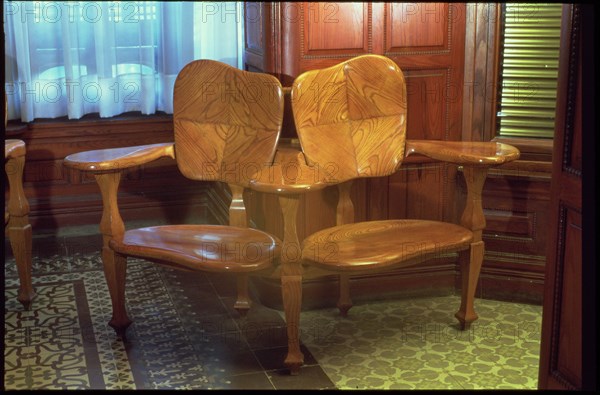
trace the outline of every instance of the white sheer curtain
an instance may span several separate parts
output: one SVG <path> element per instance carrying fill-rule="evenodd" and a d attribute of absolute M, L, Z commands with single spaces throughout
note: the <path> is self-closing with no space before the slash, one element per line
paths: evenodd
<path fill-rule="evenodd" d="M 4 1 L 5 63 L 5 88 L 8 100 L 8 118 L 28 122 L 38 118 L 53 118 L 67 115 L 69 119 L 77 119 L 88 113 L 99 113 L 100 117 L 109 117 L 131 111 L 140 111 L 143 115 L 162 111 L 172 114 L 172 97 L 174 81 L 179 71 L 190 61 L 201 58 L 218 60 L 239 68 L 243 66 L 243 23 L 241 2 L 229 2 L 86 1 Z"/>

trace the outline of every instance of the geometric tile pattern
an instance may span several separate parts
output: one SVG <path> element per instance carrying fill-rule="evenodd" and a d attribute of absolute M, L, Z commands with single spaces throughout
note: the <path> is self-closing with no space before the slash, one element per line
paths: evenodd
<path fill-rule="evenodd" d="M 215 285 L 223 287 L 226 279 L 210 279 L 201 273 L 182 272 L 157 266 L 140 260 L 129 259 L 128 266 L 126 296 L 129 315 L 133 322 L 127 332 L 126 341 L 117 338 L 113 329 L 107 324 L 111 315 L 111 305 L 99 254 L 74 254 L 66 258 L 56 255 L 46 258 L 35 257 L 33 269 L 33 283 L 38 295 L 29 311 L 24 311 L 16 298 L 18 282 L 13 258 L 5 261 L 5 290 L 4 389 L 236 389 L 257 386 L 270 389 L 292 387 L 311 379 L 311 374 L 292 383 L 281 369 L 285 348 L 285 325 L 278 312 L 256 304 L 246 317 L 240 317 L 233 308 L 233 298 L 225 296 L 228 292 L 215 289 Z M 333 384 L 322 372 L 307 352 L 309 370 L 313 369 L 311 385 L 317 388 L 334 388 Z M 235 289 L 235 279 L 231 284 L 231 294 Z"/>
<path fill-rule="evenodd" d="M 541 306 L 519 304 L 478 299 L 476 303 L 479 319 L 472 324 L 469 330 L 461 331 L 452 313 L 459 307 L 460 300 L 459 296 L 447 296 L 394 301 L 385 301 L 358 304 L 352 308 L 346 318 L 341 317 L 336 308 L 303 312 L 301 318 L 303 327 L 321 325 L 319 336 L 303 338 L 303 342 L 339 389 L 537 389 L 541 319 Z"/>
<path fill-rule="evenodd" d="M 458 330 L 453 314 L 460 302 L 457 296 L 362 302 L 351 309 L 347 318 L 340 317 L 336 309 L 302 311 L 300 332 L 305 363 L 299 376 L 289 376 L 281 366 L 287 347 L 283 313 L 255 303 L 244 318 L 232 308 L 236 284 L 231 278 L 172 270 L 130 258 L 128 265 L 126 296 L 128 312 L 133 323 L 128 329 L 126 341 L 117 338 L 113 329 L 107 325 L 111 314 L 111 306 L 99 254 L 75 253 L 34 258 L 33 281 L 37 294 L 30 311 L 24 311 L 16 298 L 18 282 L 13 258 L 5 259 L 4 389 L 334 389 L 535 389 L 537 385 L 541 316 L 541 306 L 537 306 L 478 299 L 475 306 L 480 317 L 467 332 Z"/>

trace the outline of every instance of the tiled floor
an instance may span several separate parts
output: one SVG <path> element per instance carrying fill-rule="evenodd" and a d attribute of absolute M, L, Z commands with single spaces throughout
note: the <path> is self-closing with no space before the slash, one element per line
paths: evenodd
<path fill-rule="evenodd" d="M 107 323 L 111 315 L 110 301 L 98 253 L 100 238 L 96 236 L 75 237 L 61 236 L 55 239 L 34 239 L 34 285 L 38 294 L 31 311 L 24 311 L 16 299 L 17 282 L 14 261 L 8 248 L 5 257 L 5 300 L 4 389 L 17 389 L 332 389 L 536 389 L 542 307 L 485 300 L 476 301 L 480 319 L 466 333 L 457 329 L 453 315 L 459 303 L 457 296 L 371 302 L 353 306 L 348 318 L 341 318 L 334 309 L 303 311 L 301 317 L 301 338 L 306 361 L 299 376 L 291 376 L 281 367 L 287 349 L 283 313 L 255 303 L 246 317 L 240 317 L 232 307 L 235 288 L 233 279 L 224 276 L 174 271 L 132 259 L 128 265 L 127 302 L 130 316 L 134 322 L 128 331 L 126 343 L 118 339 Z"/>

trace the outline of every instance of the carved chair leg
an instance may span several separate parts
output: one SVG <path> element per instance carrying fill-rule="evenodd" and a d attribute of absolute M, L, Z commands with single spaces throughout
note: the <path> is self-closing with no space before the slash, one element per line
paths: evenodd
<path fill-rule="evenodd" d="M 109 241 L 114 238 L 122 238 L 124 233 L 124 224 L 120 215 L 117 203 L 117 192 L 121 175 L 120 171 L 107 173 L 96 174 L 95 177 L 101 191 L 103 203 L 103 212 L 100 224 L 100 230 L 103 236 L 102 258 L 105 276 L 112 302 L 113 313 L 109 325 L 114 328 L 118 336 L 125 340 L 126 330 L 132 321 L 127 316 L 125 305 L 125 287 L 127 258 L 113 251 L 109 246 Z"/>
<path fill-rule="evenodd" d="M 246 315 L 251 306 L 251 301 L 249 296 L 248 285 L 249 280 L 248 275 L 242 274 L 237 275 L 237 299 L 234 305 L 235 310 L 239 313 L 242 317 Z"/>
<path fill-rule="evenodd" d="M 339 297 L 338 301 L 337 306 L 340 312 L 341 316 L 346 317 L 349 310 L 353 305 L 350 296 L 350 283 L 348 274 L 339 274 Z"/>
<path fill-rule="evenodd" d="M 113 310 L 112 314 L 112 318 L 109 322 L 109 325 L 114 328 L 118 336 L 125 340 L 126 338 L 126 330 L 132 322 L 127 315 L 125 304 L 125 290 L 127 258 L 115 252 L 108 247 L 103 247 L 102 254 L 102 258 L 104 266 L 104 272 L 111 297 Z"/>
<path fill-rule="evenodd" d="M 20 284 L 17 298 L 22 304 L 26 311 L 30 309 L 32 300 L 35 296 L 35 292 L 32 285 L 31 273 L 32 269 L 32 230 L 29 222 L 28 215 L 30 208 L 23 189 L 23 175 L 25 164 L 25 156 L 8 157 L 5 163 L 5 169 L 9 187 L 8 205 L 7 209 L 9 216 L 5 228 L 5 232 L 8 233 L 19 276 Z"/>
<path fill-rule="evenodd" d="M 460 253 L 461 277 L 461 303 L 459 311 L 454 316 L 459 320 L 461 329 L 465 330 L 469 328 L 471 323 L 479 318 L 474 309 L 474 298 L 481 268 L 483 262 L 484 248 L 484 241 L 479 241 L 471 244 L 471 249 Z"/>
<path fill-rule="evenodd" d="M 9 227 L 8 232 L 12 250 L 15 258 L 20 284 L 17 299 L 23 306 L 25 310 L 30 310 L 32 301 L 35 298 L 36 294 L 33 288 L 31 275 L 32 269 L 32 229 L 27 220 L 20 218 L 26 223 L 21 226 L 13 225 Z"/>
<path fill-rule="evenodd" d="M 284 235 L 281 256 L 281 263 L 282 267 L 281 274 L 282 296 L 287 327 L 288 345 L 288 352 L 286 357 L 284 363 L 289 369 L 291 375 L 299 375 L 300 369 L 304 362 L 304 354 L 300 351 L 299 334 L 299 329 L 301 305 L 302 301 L 302 277 L 301 250 L 296 229 L 296 221 L 299 199 L 297 195 L 290 196 L 280 196 L 279 201 L 282 211 L 284 219 Z"/>
<path fill-rule="evenodd" d="M 299 334 L 299 326 L 302 295 L 302 276 L 294 275 L 284 275 L 281 277 L 282 287 L 282 294 L 285 314 L 287 327 L 288 347 L 288 352 L 286 357 L 284 363 L 289 369 L 291 375 L 295 375 L 299 374 L 300 369 L 304 362 L 304 356 L 300 349 Z"/>

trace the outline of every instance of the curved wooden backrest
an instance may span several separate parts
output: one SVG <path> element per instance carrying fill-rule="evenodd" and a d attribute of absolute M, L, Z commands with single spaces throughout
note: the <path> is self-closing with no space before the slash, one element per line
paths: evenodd
<path fill-rule="evenodd" d="M 292 86 L 291 99 L 295 122 L 302 149 L 310 165 L 317 165 L 329 174 L 329 180 L 339 182 L 358 177 L 384 176 L 393 173 L 401 164 L 404 154 L 406 123 L 406 90 L 404 76 L 399 67 L 389 58 L 377 55 L 363 55 L 324 69 L 308 71 L 297 77 Z"/>
<path fill-rule="evenodd" d="M 256 171 L 273 160 L 282 125 L 283 115 L 283 96 L 281 84 L 275 77 L 267 74 L 247 72 L 217 61 L 207 60 L 197 60 L 186 65 L 179 74 L 176 80 L 174 90 L 174 132 L 176 161 L 180 170 L 184 176 L 197 180 L 217 180 L 245 186 Z"/>

